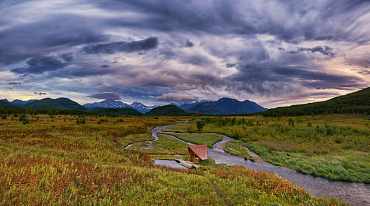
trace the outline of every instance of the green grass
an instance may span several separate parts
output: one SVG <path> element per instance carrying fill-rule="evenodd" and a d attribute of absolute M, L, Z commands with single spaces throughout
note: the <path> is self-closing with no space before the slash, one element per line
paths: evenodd
<path fill-rule="evenodd" d="M 182 157 L 176 156 L 175 157 L 176 153 L 169 150 L 168 149 L 159 147 L 153 144 L 150 145 L 154 148 L 150 149 L 145 149 L 141 147 L 144 146 L 144 142 L 137 142 L 127 149 L 132 150 L 136 150 L 150 155 L 152 159 L 160 159 L 169 160 L 181 158 Z M 145 143 L 149 144 L 148 142 Z"/>
<path fill-rule="evenodd" d="M 305 191 L 296 186 L 288 186 L 291 184 L 282 178 L 267 172 L 261 171 L 246 170 L 241 167 L 232 167 L 213 172 L 214 176 L 209 177 L 212 182 L 219 188 L 220 193 L 229 205 L 259 205 L 263 206 L 268 205 L 274 206 L 283 205 L 299 205 L 303 206 L 310 205 L 341 205 L 341 202 L 334 198 L 330 198 L 323 199 L 321 198 L 311 199 Z M 262 191 L 259 189 L 264 188 Z M 253 187 L 249 186 L 253 185 Z"/>
<path fill-rule="evenodd" d="M 356 151 L 341 151 L 340 153 L 320 154 L 309 155 L 301 152 L 297 153 L 276 151 L 270 150 L 263 146 L 259 146 L 252 143 L 245 143 L 244 145 L 257 154 L 266 161 L 272 164 L 290 168 L 302 173 L 325 177 L 332 180 L 337 180 L 370 183 L 370 156 L 368 153 Z"/>
<path fill-rule="evenodd" d="M 217 142 L 222 140 L 223 138 L 223 136 L 218 134 L 206 133 L 174 133 L 170 135 L 172 135 L 187 142 L 188 142 L 200 145 L 201 144 L 207 144 L 208 148 L 213 148 L 213 145 Z"/>
<path fill-rule="evenodd" d="M 247 150 L 241 146 L 243 142 L 239 140 L 233 140 L 228 142 L 227 141 L 224 151 L 230 154 L 240 156 L 253 161 L 255 160 L 249 155 Z"/>
<path fill-rule="evenodd" d="M 245 146 L 257 154 L 267 162 L 280 166 L 287 167 L 303 173 L 324 177 L 335 180 L 370 183 L 370 133 L 369 120 L 363 119 L 363 115 L 330 115 L 323 115 L 319 116 L 289 117 L 281 117 L 267 118 L 259 116 L 244 118 L 240 117 L 236 118 L 203 118 L 207 123 L 202 132 L 212 132 L 225 134 L 243 141 L 242 146 Z M 232 140 L 225 149 L 229 153 L 245 157 L 249 156 L 241 149 Z M 294 125 L 289 126 L 289 119 Z"/>
<path fill-rule="evenodd" d="M 77 125 L 75 121 L 69 121 L 73 116 L 55 117 L 52 123 L 47 115 L 39 115 L 40 121 L 31 122 L 28 126 L 18 121 L 0 120 L 0 122 L 8 122 L 12 124 L 0 124 L 0 205 L 224 205 L 224 200 L 233 205 L 246 205 L 255 204 L 258 199 L 267 204 L 278 202 L 288 205 L 306 204 L 315 205 L 346 205 L 338 201 L 332 204 L 328 198 L 323 199 L 311 196 L 303 189 L 293 185 L 273 174 L 255 171 L 236 167 L 217 169 L 204 166 L 202 170 L 190 170 L 176 169 L 153 165 L 152 156 L 171 156 L 183 147 L 168 139 L 170 144 L 164 143 L 170 149 L 164 149 L 153 145 L 152 149 L 141 149 L 151 153 L 152 157 L 147 153 L 136 151 L 148 142 L 137 142 L 129 149 L 124 149 L 123 145 L 133 141 L 137 138 L 147 139 L 149 130 L 156 125 L 165 125 L 173 123 L 179 118 L 160 117 L 156 119 L 149 117 L 142 118 L 134 117 L 123 117 L 123 122 L 113 123 L 115 119 L 107 117 L 109 122 L 97 125 L 96 121 L 100 118 L 88 117 L 85 124 Z M 64 117 L 69 120 L 64 122 Z"/>
<path fill-rule="evenodd" d="M 167 127 L 161 131 L 165 132 L 171 132 L 184 133 L 188 133 L 192 132 L 196 130 L 196 127 L 194 123 L 188 122 L 190 123 L 182 124 L 178 124 L 171 126 Z"/>
<path fill-rule="evenodd" d="M 188 144 L 179 141 L 173 138 L 166 135 L 164 135 L 158 134 L 159 140 L 155 141 L 154 141 L 150 144 L 149 142 L 141 141 L 133 143 L 131 147 L 127 148 L 150 154 L 153 159 L 164 159 L 166 160 L 181 159 L 188 155 Z M 149 149 L 144 146 L 149 146 L 153 148 Z M 132 137 L 138 135 L 128 135 Z M 146 135 L 144 134 L 140 134 L 144 136 Z"/>
<path fill-rule="evenodd" d="M 118 142 L 122 144 L 123 147 L 125 147 L 130 144 L 137 142 L 140 142 L 154 140 L 154 137 L 152 137 L 151 132 L 145 132 L 147 133 L 137 134 L 130 134 L 130 135 L 118 138 Z"/>
<path fill-rule="evenodd" d="M 160 139 L 152 143 L 158 147 L 165 148 L 172 152 L 176 153 L 174 154 L 184 155 L 188 155 L 188 144 L 184 143 L 166 135 L 160 134 L 158 136 L 159 138 Z"/>

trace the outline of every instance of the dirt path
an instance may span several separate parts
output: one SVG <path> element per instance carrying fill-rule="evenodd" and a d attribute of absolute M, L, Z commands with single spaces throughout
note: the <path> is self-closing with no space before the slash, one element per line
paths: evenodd
<path fill-rule="evenodd" d="M 230 206 L 230 205 L 222 195 L 219 190 L 219 189 L 213 181 L 209 178 L 208 179 L 212 184 L 218 197 L 223 201 L 224 205 L 229 206 Z"/>
<path fill-rule="evenodd" d="M 145 142 L 143 144 L 139 149 L 154 149 L 153 145 L 149 143 Z"/>

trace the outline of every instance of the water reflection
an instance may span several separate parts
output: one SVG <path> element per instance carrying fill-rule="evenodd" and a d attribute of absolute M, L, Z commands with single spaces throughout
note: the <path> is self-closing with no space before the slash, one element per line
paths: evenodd
<path fill-rule="evenodd" d="M 163 160 L 155 159 L 154 164 L 159 165 L 170 166 L 168 167 L 176 168 L 187 169 L 187 168 L 181 165 L 174 160 Z"/>

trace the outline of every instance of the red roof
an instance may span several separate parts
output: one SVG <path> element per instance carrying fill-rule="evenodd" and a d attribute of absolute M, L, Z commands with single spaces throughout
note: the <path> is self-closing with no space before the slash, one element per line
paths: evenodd
<path fill-rule="evenodd" d="M 205 160 L 207 160 L 208 153 L 207 152 L 207 144 L 202 144 L 204 145 L 196 145 L 188 146 L 188 148 L 194 152 L 200 159 L 204 161 Z"/>

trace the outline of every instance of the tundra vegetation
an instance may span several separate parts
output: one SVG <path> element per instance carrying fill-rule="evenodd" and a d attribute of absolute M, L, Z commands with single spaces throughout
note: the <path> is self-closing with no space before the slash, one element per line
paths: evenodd
<path fill-rule="evenodd" d="M 366 115 L 328 114 L 330 115 L 312 115 L 292 117 L 265 117 L 261 116 L 239 117 L 203 117 L 202 119 L 206 124 L 201 132 L 223 134 L 235 138 L 236 140 L 228 142 L 225 151 L 236 155 L 244 156 L 246 158 L 251 158 L 245 151 L 245 147 L 256 153 L 265 161 L 275 165 L 291 168 L 299 172 L 328 178 L 332 180 L 340 180 L 345 181 L 370 183 L 370 129 L 369 125 L 370 121 Z M 188 125 L 175 126 L 167 128 L 167 131 L 187 132 L 189 127 L 196 127 L 195 122 Z"/>
<path fill-rule="evenodd" d="M 149 131 L 156 126 L 171 124 L 179 121 L 178 117 L 145 117 L 88 115 L 82 116 L 71 114 L 29 114 L 11 113 L 0 119 L 0 205 L 222 205 L 226 204 L 234 205 L 347 205 L 334 198 L 324 198 L 312 197 L 304 190 L 273 174 L 255 171 L 240 167 L 227 167 L 219 169 L 206 166 L 201 170 L 185 170 L 153 165 L 153 156 L 179 154 L 185 154 L 183 149 L 186 145 L 173 140 L 164 135 L 160 135 L 160 140 L 152 143 L 147 142 L 152 139 Z M 207 122 L 203 130 L 207 131 L 216 130 L 216 122 Z M 259 148 L 269 148 L 262 142 L 257 144 L 258 138 L 252 144 Z M 134 148 L 150 151 L 155 150 L 159 153 L 150 155 Z M 220 128 L 225 133 L 232 134 L 226 125 Z M 123 149 L 129 144 L 134 144 L 128 149 Z M 255 135 L 260 135 L 259 129 Z M 248 144 L 253 141 L 242 142 Z M 315 122 L 312 128 L 316 128 Z"/>

